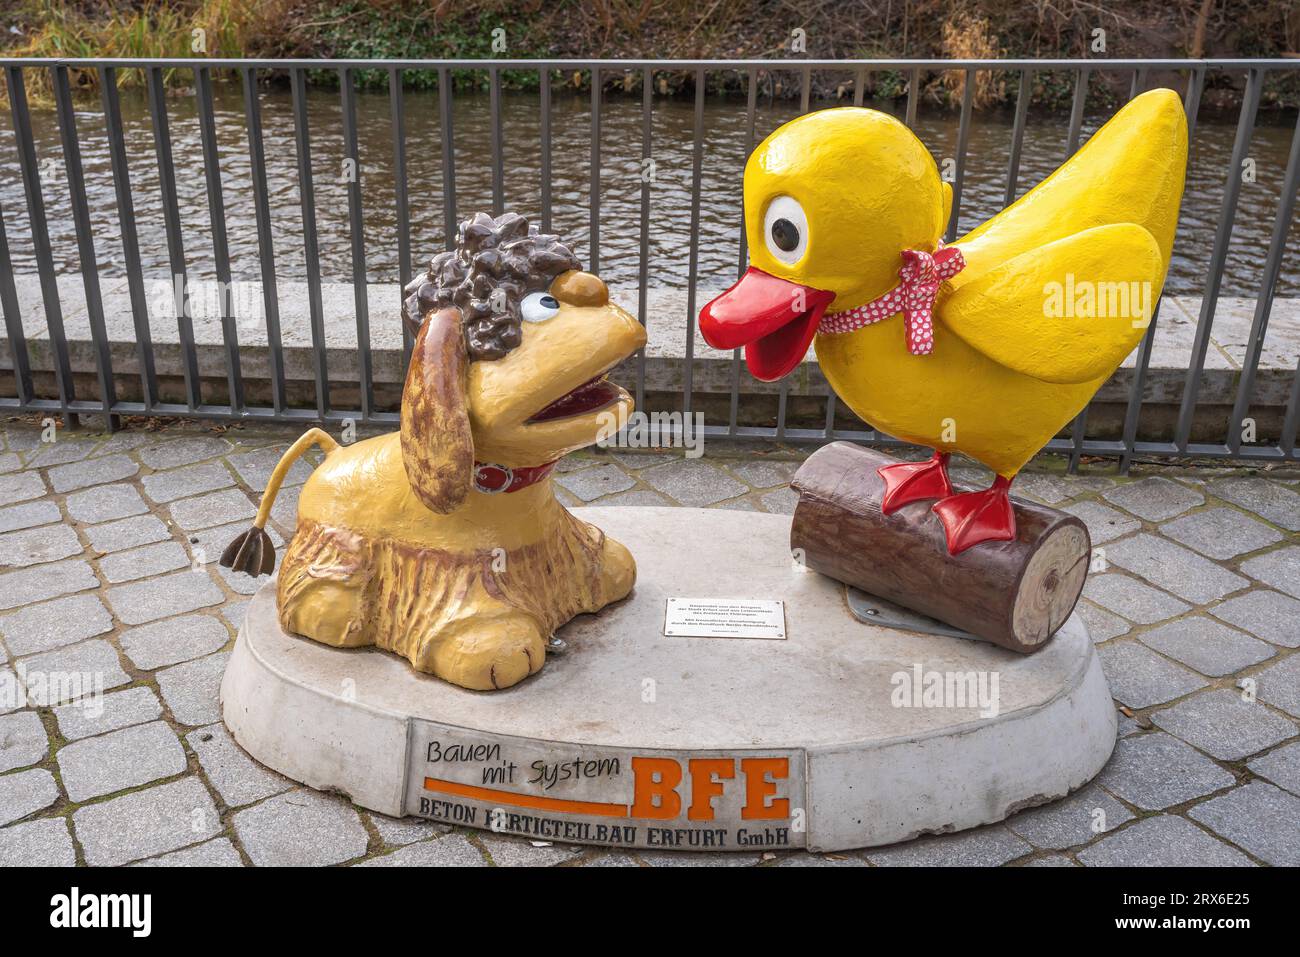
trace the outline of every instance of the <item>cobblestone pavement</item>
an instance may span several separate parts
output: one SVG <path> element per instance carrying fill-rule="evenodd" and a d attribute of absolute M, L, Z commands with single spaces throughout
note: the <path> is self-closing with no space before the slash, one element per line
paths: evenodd
<path fill-rule="evenodd" d="M 294 432 L 186 427 L 105 435 L 62 431 L 49 443 L 34 426 L 10 422 L 0 447 L 0 864 L 404 864 L 644 866 L 713 863 L 746 866 L 960 864 L 1037 866 L 1195 864 L 1300 865 L 1300 471 L 1137 466 L 1129 478 L 1030 471 L 1017 482 L 1019 492 L 1074 513 L 1087 522 L 1105 568 L 1093 570 L 1081 605 L 1121 713 L 1116 753 L 1097 780 L 1068 799 L 1017 814 L 1003 824 L 861 852 L 720 855 L 631 853 L 552 845 L 370 814 L 337 797 L 303 789 L 253 762 L 233 742 L 218 719 L 217 687 L 254 582 L 214 563 L 226 541 L 244 527 L 267 475 Z M 682 505 L 791 512 L 795 497 L 786 485 L 802 453 L 772 446 L 727 447 L 715 442 L 704 459 L 688 460 L 675 453 L 591 452 L 566 459 L 557 484 L 566 504 Z M 103 675 L 102 714 L 75 704 L 79 688 L 53 676 L 80 673 Z M 296 496 L 286 487 L 272 516 L 279 537 L 292 533 Z M 300 487 L 309 469 L 300 463 L 288 481 Z M 25 696 L 14 695 L 18 674 L 25 679 Z"/>

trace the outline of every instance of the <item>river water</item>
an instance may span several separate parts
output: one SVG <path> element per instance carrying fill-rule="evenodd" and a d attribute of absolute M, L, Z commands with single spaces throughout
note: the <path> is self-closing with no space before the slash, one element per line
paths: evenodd
<path fill-rule="evenodd" d="M 710 97 L 705 108 L 698 284 L 711 289 L 731 283 L 738 267 L 738 225 L 747 128 L 744 100 Z M 693 105 L 690 99 L 657 98 L 654 105 L 649 282 L 652 286 L 686 286 L 689 279 Z M 609 96 L 601 110 L 600 271 L 607 281 L 626 290 L 637 282 L 642 161 L 640 98 Z M 1198 295 L 1204 287 L 1235 129 L 1235 117 L 1201 116 L 1196 134 L 1168 291 Z M 1292 129 L 1261 117 L 1250 147 L 1256 182 L 1243 184 L 1222 294 L 1255 297 L 1281 190 Z M 348 281 L 352 272 L 341 116 L 337 92 L 313 89 L 308 95 L 322 279 Z M 387 94 L 360 94 L 357 103 L 369 281 L 394 281 L 398 273 L 390 114 Z M 553 228 L 589 263 L 590 107 L 588 97 L 557 95 L 552 106 Z M 287 91 L 265 90 L 261 96 L 277 275 L 291 281 L 305 276 L 291 99 Z M 216 118 L 232 269 L 235 278 L 256 279 L 260 272 L 242 97 L 237 85 L 216 85 Z M 411 248 L 418 263 L 443 248 L 440 130 L 436 94 L 410 92 L 405 95 Z M 193 95 L 176 95 L 168 101 L 186 253 L 193 278 L 215 278 L 198 119 Z M 151 124 L 144 94 L 126 89 L 122 103 L 141 253 L 147 275 L 169 272 Z M 78 103 L 77 120 L 100 269 L 110 275 L 122 275 L 122 254 L 105 127 L 96 99 Z M 975 115 L 969 141 L 961 229 L 968 230 L 1001 208 L 1013 117 L 1002 111 Z M 503 95 L 505 209 L 536 215 L 540 207 L 540 118 L 535 95 Z M 490 117 L 487 94 L 458 94 L 453 107 L 458 215 L 491 207 Z M 54 111 L 33 106 L 32 115 L 53 249 L 60 273 L 80 268 Z M 36 269 L 9 112 L 0 119 L 0 201 L 17 272 Z M 1021 193 L 1041 180 L 1064 159 L 1067 116 L 1053 114 L 1029 117 L 1019 179 Z M 955 154 L 957 115 L 937 109 L 921 111 L 916 131 L 938 159 Z M 758 139 L 798 113 L 793 103 L 761 104 L 755 128 Z M 1293 254 L 1283 266 L 1278 295 L 1300 296 L 1300 272 Z M 1085 119 L 1085 137 L 1107 117 L 1093 114 Z M 1300 227 L 1291 222 L 1290 249 L 1300 243 Z"/>

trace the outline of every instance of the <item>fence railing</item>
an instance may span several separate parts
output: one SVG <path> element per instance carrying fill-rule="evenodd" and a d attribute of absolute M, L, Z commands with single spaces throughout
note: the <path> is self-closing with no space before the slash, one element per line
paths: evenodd
<path fill-rule="evenodd" d="M 1130 98 L 1146 89 L 1152 73 L 1177 74 L 1192 131 L 1208 81 L 1244 77 L 1230 158 L 1222 172 L 1223 190 L 1188 362 L 1173 423 L 1160 438 L 1138 435 L 1161 306 L 1159 302 L 1137 354 L 1119 429 L 1108 436 L 1090 435 L 1088 409 L 1048 447 L 1069 454 L 1072 468 L 1084 456 L 1116 456 L 1125 469 L 1134 456 L 1208 456 L 1294 461 L 1300 412 L 1300 367 L 1292 375 L 1279 426 L 1265 440 L 1244 433 L 1300 183 L 1300 122 L 1293 133 L 1244 352 L 1222 441 L 1193 438 L 1200 392 L 1238 208 L 1242 177 L 1267 77 L 1300 71 L 1295 60 L 784 60 L 420 60 L 14 59 L 1 59 L 28 228 L 21 234 L 6 232 L 6 211 L 0 207 L 0 294 L 11 365 L 0 373 L 0 410 L 83 416 L 147 415 L 258 421 L 394 423 L 398 414 L 377 401 L 364 229 L 366 210 L 374 207 L 359 171 L 346 185 L 356 343 L 346 382 L 348 401 L 336 401 L 341 376 L 330 373 L 311 149 L 316 134 L 308 114 L 308 71 L 333 71 L 338 75 L 342 152 L 360 171 L 357 82 L 359 70 L 387 73 L 390 117 L 392 190 L 401 285 L 411 278 L 413 250 L 408 195 L 408 143 L 404 84 L 414 73 L 433 78 L 438 94 L 442 237 L 450 248 L 459 216 L 453 112 L 456 77 L 477 70 L 488 86 L 492 208 L 498 214 L 505 204 L 502 111 L 502 72 L 529 71 L 537 76 L 539 207 L 532 211 L 545 231 L 553 225 L 553 76 L 581 72 L 591 77 L 588 267 L 601 267 L 602 77 L 640 78 L 641 156 L 651 159 L 656 73 L 693 75 L 689 258 L 678 408 L 688 414 L 697 408 L 695 332 L 703 161 L 709 148 L 705 125 L 706 81 L 721 71 L 735 76 L 745 89 L 747 154 L 756 145 L 755 120 L 761 80 L 773 73 L 796 78 L 802 113 L 811 109 L 812 75 L 839 74 L 852 84 L 852 103 L 862 105 L 867 75 L 889 70 L 908 79 L 904 120 L 916 126 L 923 77 L 952 70 L 965 77 L 952 167 L 953 209 L 946 239 L 956 238 L 962 213 L 976 78 L 984 70 L 1019 76 L 1005 171 L 1004 205 L 1016 199 L 1033 81 L 1041 73 L 1068 74 L 1072 87 L 1065 159 L 1080 145 L 1090 81 L 1098 75 L 1128 75 Z M 261 102 L 262 81 L 271 75 L 288 77 L 310 336 L 311 401 L 295 401 L 288 390 Z M 152 338 L 131 170 L 142 161 L 129 155 L 118 86 L 123 71 L 140 71 L 146 91 L 167 259 L 175 282 L 174 307 L 183 401 L 165 401 Z M 224 390 L 201 375 L 187 279 L 196 250 L 182 222 L 169 113 L 169 80 L 175 70 L 191 75 L 208 212 L 210 259 L 218 284 Z M 38 76 L 43 91 L 48 80 L 58 131 L 67 206 L 74 227 L 93 378 L 74 370 L 48 225 L 46 163 L 34 140 L 29 79 Z M 83 122 L 102 122 L 115 196 L 116 229 L 134 333 L 134 373 L 117 373 L 101 289 L 99 242 L 89 211 L 77 113 Z M 231 267 L 226 209 L 232 201 L 253 205 L 266 344 L 263 401 L 249 401 L 243 344 L 230 297 Z M 847 427 L 833 393 L 825 392 L 824 420 L 814 426 L 789 420 L 790 379 L 779 385 L 773 422 L 744 424 L 740 408 L 748 383 L 738 351 L 731 358 L 726 421 L 706 422 L 703 434 L 817 443 L 840 439 L 902 444 L 863 425 Z M 214 70 L 239 77 L 251 194 L 226 195 L 214 114 Z M 49 377 L 33 369 L 12 252 L 34 259 L 48 338 Z M 652 182 L 641 178 L 637 318 L 648 324 Z M 89 74 L 98 82 L 98 106 L 89 120 L 69 78 Z M 632 365 L 639 408 L 647 401 L 647 361 L 644 351 Z M 743 223 L 735 222 L 737 271 L 743 271 L 747 259 Z M 382 321 L 397 323 L 397 301 Z"/>

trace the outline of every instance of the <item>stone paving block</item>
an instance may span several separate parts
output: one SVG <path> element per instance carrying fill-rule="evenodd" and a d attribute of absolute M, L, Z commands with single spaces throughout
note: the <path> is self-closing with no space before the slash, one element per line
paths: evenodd
<path fill-rule="evenodd" d="M 1289 546 L 1247 560 L 1241 566 L 1241 570 L 1249 576 L 1293 597 L 1300 598 L 1300 546 Z"/>
<path fill-rule="evenodd" d="M 927 837 L 883 848 L 868 849 L 864 854 L 870 862 L 878 866 L 996 866 L 1030 853 L 1034 848 L 1000 824 L 947 835 Z"/>
<path fill-rule="evenodd" d="M 59 466 L 48 471 L 48 477 L 51 485 L 56 493 L 66 493 L 91 486 L 119 481 L 134 476 L 139 470 L 138 464 L 127 456 L 122 454 L 115 454 Z"/>
<path fill-rule="evenodd" d="M 135 488 L 128 484 L 109 484 L 91 488 L 71 494 L 65 499 L 65 508 L 74 520 L 88 524 L 96 524 L 133 515 L 143 514 L 148 511 L 148 507 Z"/>
<path fill-rule="evenodd" d="M 479 840 L 494 864 L 503 867 L 547 867 L 573 860 L 582 853 L 583 848 L 546 842 L 538 842 L 538 846 L 526 838 L 488 833 L 479 835 Z"/>
<path fill-rule="evenodd" d="M 1204 495 L 1200 491 L 1162 477 L 1149 477 L 1118 486 L 1102 493 L 1104 499 L 1141 518 L 1154 522 L 1166 521 L 1204 502 Z"/>
<path fill-rule="evenodd" d="M 1202 674 L 1220 678 L 1272 657 L 1277 652 L 1271 646 L 1242 632 L 1200 615 L 1195 615 L 1159 626 L 1139 636 L 1143 643 L 1165 655 L 1189 666 Z"/>
<path fill-rule="evenodd" d="M 1270 865 L 1293 867 L 1300 866 L 1300 799 L 1270 784 L 1255 781 L 1191 808 L 1188 815 Z"/>
<path fill-rule="evenodd" d="M 642 480 L 657 490 L 684 505 L 698 507 L 709 505 L 744 494 L 748 489 L 741 483 L 732 478 L 715 465 L 700 459 L 691 460 L 681 459 L 640 472 Z"/>
<path fill-rule="evenodd" d="M 71 801 L 79 803 L 94 798 L 146 784 L 181 773 L 186 769 L 186 757 L 177 735 L 161 720 L 146 724 L 127 728 L 74 742 L 63 747 L 56 756 L 63 784 Z"/>
<path fill-rule="evenodd" d="M 69 463 L 82 461 L 92 453 L 99 440 L 91 437 L 83 439 L 64 435 L 58 435 L 55 442 L 41 442 L 39 447 L 28 456 L 27 463 L 28 468 L 50 468 Z"/>
<path fill-rule="evenodd" d="M 1166 660 L 1132 639 L 1115 641 L 1098 647 L 1098 653 L 1112 696 L 1131 708 L 1142 708 L 1173 700 L 1205 686 L 1206 680 L 1192 672 Z"/>
<path fill-rule="evenodd" d="M 606 464 L 558 476 L 556 482 L 583 501 L 588 502 L 608 494 L 625 491 L 635 484 L 634 480 L 615 465 Z"/>
<path fill-rule="evenodd" d="M 223 439 L 207 436 L 191 436 L 182 438 L 172 438 L 140 450 L 138 456 L 144 464 L 155 470 L 170 469 L 217 457 L 230 452 L 231 445 Z"/>
<path fill-rule="evenodd" d="M 21 459 L 16 453 L 10 452 L 0 453 L 0 473 L 9 473 L 19 470 L 23 464 Z"/>
<path fill-rule="evenodd" d="M 222 724 L 216 723 L 190 732 L 185 739 L 196 755 L 211 785 L 225 804 L 232 808 L 241 807 L 296 787 L 295 783 L 259 765 L 238 746 Z"/>
<path fill-rule="evenodd" d="M 42 430 L 12 422 L 3 432 L 5 447 L 11 451 L 27 452 L 37 448 L 41 445 Z"/>
<path fill-rule="evenodd" d="M 619 464 L 629 469 L 638 470 L 665 463 L 671 460 L 683 458 L 682 450 L 676 449 L 649 449 L 636 451 L 611 449 L 608 456 L 613 459 Z M 577 461 L 589 466 L 600 459 L 577 459 Z M 571 456 L 561 461 L 566 462 L 576 457 Z"/>
<path fill-rule="evenodd" d="M 720 509 L 740 511 L 744 511 L 757 512 L 761 510 L 750 501 L 746 499 L 742 498 L 720 503 L 714 507 Z"/>
<path fill-rule="evenodd" d="M 218 697 L 221 679 L 230 653 L 219 653 L 187 663 L 176 665 L 156 673 L 156 679 L 164 700 L 176 720 L 183 724 L 196 726 L 209 724 L 220 720 Z"/>
<path fill-rule="evenodd" d="M 72 741 L 156 720 L 163 712 L 157 696 L 151 688 L 136 687 L 98 697 L 94 697 L 58 707 L 54 711 L 60 733 L 66 741 Z"/>
<path fill-rule="evenodd" d="M 1152 714 L 1152 720 L 1157 726 L 1179 737 L 1219 760 L 1237 760 L 1257 753 L 1299 733 L 1300 729 L 1295 723 L 1275 713 L 1262 703 L 1245 701 L 1240 693 L 1224 689 L 1203 692 L 1165 710 Z"/>
<path fill-rule="evenodd" d="M 66 820 L 62 818 L 31 821 L 0 830 L 0 866 L 11 867 L 73 867 L 76 862 L 75 852 Z"/>
<path fill-rule="evenodd" d="M 1291 648 L 1300 647 L 1300 601 L 1272 590 L 1259 589 L 1227 600 L 1208 610 L 1212 615 L 1275 644 Z"/>
<path fill-rule="evenodd" d="M 715 867 L 747 867 L 756 866 L 761 859 L 760 855 L 747 853 L 703 853 L 656 851 L 638 851 L 637 856 L 641 862 L 650 867 L 690 867 L 694 866 Z"/>
<path fill-rule="evenodd" d="M 29 704 L 40 706 L 53 705 L 102 692 L 129 683 L 130 679 L 121 667 L 117 651 L 104 639 L 93 639 L 26 658 L 22 663 L 25 669 L 25 691 Z"/>
<path fill-rule="evenodd" d="M 38 472 L 31 471 L 14 473 L 0 474 L 0 501 L 7 504 L 21 502 L 41 497 L 46 494 L 46 487 Z"/>
<path fill-rule="evenodd" d="M 92 866 L 114 866 L 153 856 L 207 840 L 220 832 L 222 828 L 215 804 L 197 777 L 191 776 L 81 808 L 73 813 L 73 828 L 84 852 L 86 863 Z"/>
<path fill-rule="evenodd" d="M 1097 835 L 1111 830 L 1132 819 L 1134 815 L 1118 801 L 1093 784 L 1078 792 L 1050 804 L 1022 811 L 1007 819 L 1006 824 L 1010 830 L 1036 847 L 1059 850 L 1088 842 Z"/>
<path fill-rule="evenodd" d="M 866 861 L 860 858 L 843 855 L 825 855 L 801 852 L 795 852 L 781 858 L 774 866 L 783 868 L 796 867 L 864 867 L 868 866 Z"/>
<path fill-rule="evenodd" d="M 244 867 L 243 862 L 230 839 L 225 837 L 218 837 L 202 844 L 134 863 L 131 867 Z"/>
<path fill-rule="evenodd" d="M 271 519 L 288 533 L 292 533 L 296 527 L 298 499 L 301 491 L 301 486 L 292 488 L 281 489 L 271 510 Z"/>
<path fill-rule="evenodd" d="M 1300 718 L 1300 654 L 1291 656 L 1259 673 L 1255 678 L 1258 683 L 1258 697 L 1262 700 Z"/>
<path fill-rule="evenodd" d="M 1020 473 L 1012 487 L 1012 494 L 1031 498 L 1050 505 L 1056 505 L 1068 499 L 1082 494 L 1106 490 L 1114 485 L 1114 481 L 1098 476 L 1068 476 L 1060 474 L 1029 471 Z M 979 487 L 987 487 L 987 482 Z"/>
<path fill-rule="evenodd" d="M 59 791 L 53 775 L 47 770 L 37 768 L 0 776 L 0 828 L 53 804 L 59 798 Z M 0 832 L 0 847 L 2 847 L 2 835 L 9 833 L 7 829 Z M 6 863 L 0 850 L 0 864 Z"/>
<path fill-rule="evenodd" d="M 0 637 L 4 638 L 12 655 L 20 656 L 47 651 L 109 632 L 113 627 L 112 618 L 98 597 L 92 593 L 84 593 L 28 606 L 0 617 Z"/>
<path fill-rule="evenodd" d="M 49 751 L 48 737 L 39 717 L 34 711 L 21 711 L 0 716 L 0 772 L 30 766 L 44 759 Z"/>
<path fill-rule="evenodd" d="M 743 482 L 757 489 L 765 489 L 788 484 L 798 469 L 798 463 L 775 461 L 747 461 L 729 465 L 729 472 Z"/>
<path fill-rule="evenodd" d="M 770 513 L 792 515 L 799 500 L 798 494 L 791 488 L 786 487 L 763 495 L 760 500 L 764 510 Z"/>
<path fill-rule="evenodd" d="M 229 523 L 233 520 L 253 517 L 257 510 L 246 494 L 237 487 L 180 500 L 171 504 L 169 510 L 174 522 L 179 528 L 190 531 Z"/>
<path fill-rule="evenodd" d="M 232 540 L 249 529 L 250 523 L 246 520 L 240 521 L 186 533 L 186 541 L 191 554 L 199 564 L 208 564 L 218 561 L 222 553 Z M 279 549 L 283 548 L 285 540 L 273 526 L 268 525 L 266 530 L 279 554 Z"/>
<path fill-rule="evenodd" d="M 252 862 L 258 866 L 322 866 L 344 862 L 361 856 L 367 851 L 368 837 L 356 812 L 343 800 L 307 790 L 298 790 L 270 798 L 258 805 L 238 812 L 233 817 L 233 824 L 241 844 Z"/>
<path fill-rule="evenodd" d="M 642 867 L 638 860 L 625 853 L 619 852 L 600 851 L 584 862 L 581 866 L 588 867 Z"/>
<path fill-rule="evenodd" d="M 1237 850 L 1211 836 L 1184 818 L 1168 815 L 1159 815 L 1138 821 L 1079 852 L 1076 857 L 1086 866 L 1099 867 L 1134 866 L 1197 867 L 1252 866 L 1252 862 Z"/>
<path fill-rule="evenodd" d="M 1181 740 L 1161 731 L 1121 738 L 1111 758 L 1096 780 L 1098 784 L 1129 803 L 1145 810 L 1162 810 L 1231 786 L 1236 782 L 1234 776 Z"/>
<path fill-rule="evenodd" d="M 67 558 L 81 553 L 83 548 L 75 531 L 67 525 L 50 525 L 42 527 L 0 534 L 0 568 L 22 568 Z"/>
<path fill-rule="evenodd" d="M 136 625 L 218 604 L 224 601 L 225 596 L 204 569 L 197 571 L 187 570 L 138 582 L 113 586 L 107 589 L 106 598 L 117 617 L 127 625 Z"/>
<path fill-rule="evenodd" d="M 480 867 L 488 865 L 481 852 L 462 835 L 451 834 L 444 837 L 409 845 L 389 854 L 371 858 L 357 865 L 362 867 Z"/>
<path fill-rule="evenodd" d="M 256 493 L 260 494 L 264 490 L 271 473 L 290 445 L 283 443 L 245 453 L 228 455 L 226 460 L 235 470 L 243 482 Z M 290 467 L 283 481 L 283 487 L 290 487 L 304 483 L 313 471 L 312 464 L 301 458 Z"/>
<path fill-rule="evenodd" d="M 123 430 L 106 435 L 91 453 L 92 457 L 122 452 L 132 451 L 144 445 L 153 443 L 156 439 L 156 435 L 149 432 L 137 432 Z"/>
<path fill-rule="evenodd" d="M 392 846 L 402 846 L 431 838 L 451 831 L 449 825 L 414 817 L 398 819 L 372 812 L 367 815 L 384 844 Z"/>
<path fill-rule="evenodd" d="M 61 562 L 15 571 L 0 575 L 0 611 L 96 587 L 99 583 L 88 563 L 81 559 L 70 559 Z"/>
<path fill-rule="evenodd" d="M 153 515 L 139 515 L 98 525 L 85 527 L 83 530 L 89 541 L 92 550 L 101 553 L 108 553 L 169 540 L 172 536 L 166 525 Z"/>
<path fill-rule="evenodd" d="M 1055 854 L 1051 854 L 1028 862 L 1022 866 L 1029 867 L 1075 867 L 1080 866 L 1075 862 L 1064 856 Z"/>
<path fill-rule="evenodd" d="M 137 668 L 147 671 L 203 657 L 221 649 L 231 637 L 221 620 L 207 615 L 186 615 L 168 619 L 125 631 L 118 637 L 122 650 Z"/>
<path fill-rule="evenodd" d="M 1252 772 L 1295 794 L 1300 796 L 1300 741 L 1282 746 L 1261 757 L 1253 760 L 1247 765 Z"/>
<path fill-rule="evenodd" d="M 99 561 L 100 572 L 108 582 L 116 584 L 159 575 L 190 565 L 190 556 L 178 542 L 166 541 L 128 551 L 115 553 L 105 557 Z"/>
<path fill-rule="evenodd" d="M 1090 575 L 1086 581 L 1083 594 L 1089 599 L 1101 606 L 1138 624 L 1150 624 L 1174 617 L 1190 610 L 1190 606 L 1179 600 L 1125 575 L 1112 573 L 1097 575 Z"/>
<path fill-rule="evenodd" d="M 234 479 L 230 472 L 221 462 L 217 461 L 152 473 L 143 477 L 141 481 L 146 495 L 155 502 L 162 503 L 234 486 Z"/>
<path fill-rule="evenodd" d="M 1200 555 L 1170 541 L 1148 533 L 1144 533 L 1107 545 L 1107 560 L 1129 571 L 1135 575 L 1188 601 L 1199 604 L 1216 600 L 1248 586 L 1249 582 Z"/>
<path fill-rule="evenodd" d="M 614 494 L 600 500 L 599 506 L 656 506 L 660 507 L 673 506 L 672 502 L 657 492 L 641 489 L 637 489 Z"/>
<path fill-rule="evenodd" d="M 1087 500 L 1066 506 L 1062 510 L 1077 517 L 1084 522 L 1088 529 L 1092 545 L 1096 547 L 1138 530 L 1142 526 L 1138 520 L 1096 501 Z"/>
<path fill-rule="evenodd" d="M 1262 477 L 1228 477 L 1210 484 L 1209 491 L 1217 497 L 1251 511 L 1276 525 L 1291 531 L 1300 531 L 1300 493 Z"/>
<path fill-rule="evenodd" d="M 1075 611 L 1083 620 L 1094 643 L 1100 643 L 1125 634 L 1131 630 L 1131 625 L 1119 617 L 1085 599 L 1078 602 Z"/>
<path fill-rule="evenodd" d="M 1274 544 L 1284 538 L 1283 533 L 1236 510 L 1227 508 L 1213 508 L 1189 514 L 1160 526 L 1161 533 L 1213 559 L 1226 560 Z"/>
<path fill-rule="evenodd" d="M 62 516 L 57 505 L 49 501 L 33 501 L 0 509 L 0 532 L 5 532 L 38 526 L 60 521 Z"/>
<path fill-rule="evenodd" d="M 241 628 L 247 608 L 249 604 L 248 600 L 229 602 L 221 608 L 220 612 L 223 618 L 237 631 Z"/>
<path fill-rule="evenodd" d="M 218 565 L 214 565 L 213 570 L 229 589 L 240 595 L 251 596 L 268 580 L 264 577 L 254 577 L 243 572 L 231 569 Z"/>

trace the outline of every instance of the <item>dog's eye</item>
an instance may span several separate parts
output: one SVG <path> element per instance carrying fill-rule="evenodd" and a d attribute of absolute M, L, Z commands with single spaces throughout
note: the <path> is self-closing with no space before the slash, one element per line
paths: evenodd
<path fill-rule="evenodd" d="M 520 314 L 524 321 L 536 323 L 543 322 L 551 318 L 557 314 L 560 308 L 558 300 L 548 293 L 537 292 L 530 294 L 523 299 L 520 305 Z"/>

